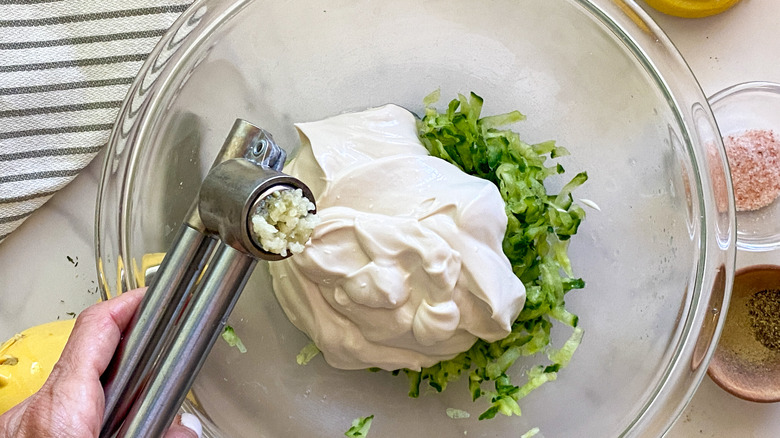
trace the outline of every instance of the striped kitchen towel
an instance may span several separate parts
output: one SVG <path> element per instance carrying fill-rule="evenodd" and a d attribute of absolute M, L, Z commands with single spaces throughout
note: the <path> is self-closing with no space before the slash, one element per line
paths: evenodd
<path fill-rule="evenodd" d="M 141 65 L 162 35 L 193 0 L 0 0 L 0 242 L 84 168 L 107 142 L 121 102 Z"/>

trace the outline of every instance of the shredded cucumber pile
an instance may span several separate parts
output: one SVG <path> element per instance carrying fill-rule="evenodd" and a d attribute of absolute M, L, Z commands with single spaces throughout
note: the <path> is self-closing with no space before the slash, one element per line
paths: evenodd
<path fill-rule="evenodd" d="M 491 400 L 491 406 L 479 416 L 479 420 L 492 418 L 499 413 L 510 416 L 521 414 L 518 401 L 540 385 L 556 379 L 558 371 L 568 363 L 582 338 L 582 330 L 577 327 L 577 316 L 566 310 L 564 300 L 566 292 L 584 287 L 584 280 L 574 277 L 567 253 L 569 238 L 575 234 L 585 215 L 584 210 L 573 201 L 571 192 L 587 180 L 586 172 L 579 173 L 556 194 L 548 194 L 544 185 L 545 178 L 565 172 L 560 164 L 547 165 L 547 161 L 568 154 L 567 150 L 551 141 L 531 145 L 522 141 L 516 132 L 498 128 L 526 118 L 517 111 L 495 116 L 480 117 L 483 99 L 472 92 L 468 98 L 462 95 L 450 102 L 445 112 L 441 113 L 434 107 L 440 96 L 437 90 L 425 98 L 425 115 L 418 123 L 419 137 L 431 155 L 444 159 L 469 174 L 491 181 L 497 186 L 506 205 L 508 223 L 502 249 L 510 261 L 514 272 L 526 287 L 527 299 L 507 338 L 491 343 L 479 340 L 467 351 L 455 357 L 419 371 L 403 370 L 410 380 L 410 397 L 419 397 L 421 383 L 425 381 L 437 391 L 443 391 L 448 383 L 469 371 L 469 387 L 473 401 L 485 396 Z M 527 373 L 527 381 L 517 387 L 506 372 L 519 357 L 539 354 L 546 351 L 549 363 L 533 367 Z M 573 328 L 572 336 L 559 349 L 552 349 L 550 333 L 553 319 Z"/>

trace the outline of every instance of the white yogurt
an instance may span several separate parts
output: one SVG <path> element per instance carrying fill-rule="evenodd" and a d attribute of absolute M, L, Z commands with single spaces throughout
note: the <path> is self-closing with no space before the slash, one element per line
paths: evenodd
<path fill-rule="evenodd" d="M 507 223 L 503 200 L 494 184 L 465 173 L 441 159 L 429 156 L 417 137 L 414 115 L 396 105 L 388 105 L 358 113 L 345 114 L 317 122 L 297 124 L 303 144 L 300 153 L 284 170 L 307 184 L 315 195 L 320 220 L 303 252 L 288 259 L 270 264 L 275 293 L 289 319 L 315 342 L 329 365 L 343 369 L 382 368 L 388 370 L 407 368 L 416 370 L 453 357 L 466 350 L 479 338 L 491 342 L 507 336 L 525 301 L 525 289 L 513 272 L 501 246 Z"/>

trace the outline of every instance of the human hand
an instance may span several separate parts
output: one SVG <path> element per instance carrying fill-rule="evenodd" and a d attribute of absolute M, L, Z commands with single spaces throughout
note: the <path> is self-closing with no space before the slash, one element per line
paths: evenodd
<path fill-rule="evenodd" d="M 0 417 L 0 438 L 82 438 L 98 436 L 104 411 L 105 400 L 100 378 L 110 362 L 124 330 L 130 321 L 143 295 L 144 290 L 135 290 L 89 307 L 80 314 L 59 360 L 52 370 L 51 374 L 40 390 Z M 185 414 L 183 422 L 192 428 L 182 425 L 182 419 L 177 418 L 166 433 L 164 438 L 199 438 L 201 425 L 193 415 Z"/>

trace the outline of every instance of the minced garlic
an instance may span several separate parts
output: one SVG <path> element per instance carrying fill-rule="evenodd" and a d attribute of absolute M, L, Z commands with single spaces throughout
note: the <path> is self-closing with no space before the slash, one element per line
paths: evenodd
<path fill-rule="evenodd" d="M 251 219 L 253 236 L 265 251 L 286 256 L 289 250 L 293 255 L 302 252 L 305 244 L 309 239 L 315 226 L 319 223 L 319 218 L 313 213 L 315 206 L 309 199 L 304 196 L 301 189 L 275 191 L 263 199 Z"/>

